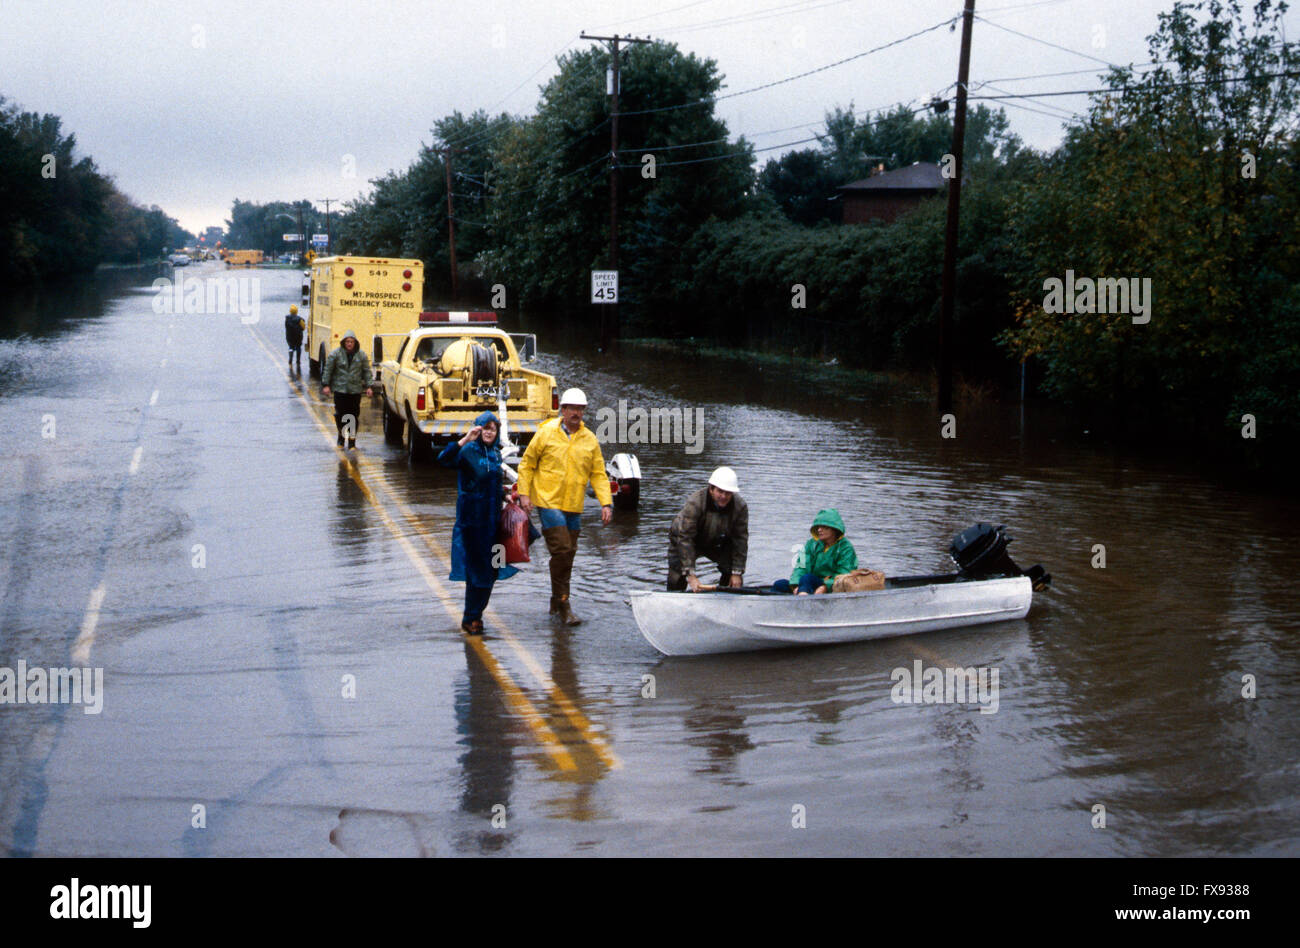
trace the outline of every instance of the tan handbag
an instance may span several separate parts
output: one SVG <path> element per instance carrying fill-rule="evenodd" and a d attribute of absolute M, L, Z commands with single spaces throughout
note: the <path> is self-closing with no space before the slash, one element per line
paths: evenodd
<path fill-rule="evenodd" d="M 834 578 L 832 592 L 836 593 L 881 590 L 885 588 L 885 575 L 881 572 L 869 569 L 860 568 Z"/>

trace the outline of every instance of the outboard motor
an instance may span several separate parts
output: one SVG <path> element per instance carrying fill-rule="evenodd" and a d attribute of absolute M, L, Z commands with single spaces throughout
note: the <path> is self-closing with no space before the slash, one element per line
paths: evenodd
<path fill-rule="evenodd" d="M 1050 583 L 1051 578 L 1042 565 L 1035 565 L 1026 571 L 1017 566 L 1006 551 L 1012 539 L 1006 532 L 1005 525 L 994 526 L 986 523 L 977 523 L 958 533 L 951 543 L 950 553 L 964 578 L 979 579 L 1007 576 L 1026 576 L 1030 578 L 1035 590 L 1046 588 Z"/>
<path fill-rule="evenodd" d="M 639 501 L 639 488 L 641 476 L 638 459 L 633 454 L 621 453 L 615 455 L 606 465 L 606 472 L 609 477 L 614 507 L 620 510 L 631 510 L 637 508 Z"/>
<path fill-rule="evenodd" d="M 606 472 L 609 482 L 613 505 L 616 510 L 635 510 L 639 502 L 639 491 L 641 474 L 638 460 L 634 454 L 621 453 L 606 462 Z M 595 496 L 595 490 L 589 485 L 587 491 L 588 496 Z"/>

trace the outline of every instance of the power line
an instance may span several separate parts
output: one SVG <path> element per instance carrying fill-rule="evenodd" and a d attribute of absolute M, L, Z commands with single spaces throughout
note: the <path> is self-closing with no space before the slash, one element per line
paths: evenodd
<path fill-rule="evenodd" d="M 1008 77 L 997 77 L 977 83 L 979 85 L 994 82 L 1002 82 L 1025 81 L 1033 79 L 1058 77 L 1085 74 L 1095 74 L 1099 71 L 1093 68 L 1082 69 Z M 1174 59 L 1156 60 L 1138 64 L 1131 64 L 1125 68 L 1134 69 L 1155 69 L 1162 65 L 1178 62 L 1175 58 Z M 1265 48 L 1270 50 L 1279 48 L 1286 44 L 1279 42 Z"/>
<path fill-rule="evenodd" d="M 1077 117 L 1079 113 L 1065 114 L 1058 112 L 1050 112 L 1040 109 L 1034 108 L 1011 101 L 1006 101 L 1001 104 L 1028 112 L 1060 120 L 1072 119 Z"/>
<path fill-rule="evenodd" d="M 622 116 L 648 114 L 706 105 L 784 84 L 834 68 L 903 43 L 952 23 L 957 18 L 951 17 L 916 32 L 881 45 L 823 66 L 778 80 L 729 94 L 705 98 L 693 102 L 670 106 L 622 112 Z"/>
<path fill-rule="evenodd" d="M 792 15 L 830 6 L 840 5 L 852 0 L 802 0 L 798 2 L 718 19 L 713 21 L 708 21 L 660 30 L 660 32 L 671 32 L 675 34 L 689 33 L 701 30 L 736 25 Z"/>
<path fill-rule="evenodd" d="M 1005 6 L 985 9 L 983 13 L 996 13 L 1042 6 L 1051 5 L 1063 2 L 1067 2 L 1067 0 L 1034 0 L 1034 2 L 1028 2 Z"/>
<path fill-rule="evenodd" d="M 1036 111 L 1040 114 L 1067 119 L 1075 117 L 1075 113 L 1072 113 L 1067 110 L 1046 102 L 1043 107 L 1055 110 L 1055 113 L 1046 112 L 1040 109 L 1030 111 Z M 983 82 L 979 84 L 979 88 L 987 87 L 997 92 L 1004 93 L 1015 98 L 1025 98 L 1027 97 L 1016 95 L 1012 95 L 1005 90 L 989 82 Z M 1015 104 L 1009 102 L 1006 104 Z"/>
<path fill-rule="evenodd" d="M 765 152 L 823 140 L 828 136 L 819 134 L 811 137 L 775 145 L 732 152 L 722 155 L 668 162 L 656 162 L 656 168 L 695 164 L 723 160 L 740 156 Z M 915 115 L 929 109 L 928 105 L 911 110 L 902 116 L 895 113 L 884 115 L 872 122 L 864 123 L 856 127 L 863 128 L 873 126 L 895 118 Z M 638 165 L 622 165 L 624 169 L 638 168 Z M 653 149 L 640 149 L 638 150 L 650 151 Z M 743 132 L 740 137 L 745 137 Z"/>
<path fill-rule="evenodd" d="M 999 95 L 969 95 L 969 100 L 999 100 L 1008 105 L 1056 118 L 1069 119 L 1077 117 L 1079 113 L 1070 113 L 1062 108 L 1059 115 L 1023 106 L 1007 100 L 1021 99 L 1026 100 L 1064 95 L 1095 94 L 1110 92 L 1122 92 L 1143 87 L 1127 86 L 1111 88 L 1013 94 L 1004 92 Z M 655 167 L 668 167 L 722 160 L 751 153 L 755 154 L 826 139 L 826 134 L 819 134 L 812 137 L 761 148 L 753 148 L 748 151 L 735 151 L 723 155 L 669 162 L 657 162 Z M 1239 81 L 1248 78 L 1272 78 L 1300 76 L 1300 72 L 1284 72 L 1250 77 L 1240 77 L 1210 80 L 1199 80 L 1180 83 L 1164 84 L 1156 88 L 1175 88 L 1181 86 L 1217 84 Z M 892 113 L 881 115 L 873 121 L 865 123 L 857 127 L 868 127 L 880 124 L 893 118 L 912 116 L 928 110 L 928 105 L 905 112 L 902 117 Z M 669 148 L 628 148 L 629 151 L 661 151 Z M 669 147 L 688 147 L 692 145 L 713 144 L 713 140 Z M 625 169 L 640 167 L 636 165 L 623 165 Z M 995 88 L 988 81 L 980 84 Z M 767 133 L 751 133 L 758 136 Z"/>
<path fill-rule="evenodd" d="M 584 182 L 573 190 L 555 200 L 528 210 L 521 215 L 501 221 L 470 221 L 457 218 L 457 222 L 469 226 L 492 227 L 503 226 L 523 221 L 534 216 L 537 212 L 548 209 L 561 203 L 569 200 L 606 176 L 604 171 Z"/>
<path fill-rule="evenodd" d="M 716 1 L 714 0 L 694 0 L 694 2 L 684 4 L 679 6 L 634 18 L 601 25 L 595 28 L 602 29 L 620 28 L 629 24 L 639 22 L 659 16 L 702 5 Z"/>
<path fill-rule="evenodd" d="M 545 61 L 541 66 L 516 86 L 496 103 L 487 110 L 489 114 L 505 102 L 521 88 L 555 60 L 578 39 L 580 35 L 576 35 L 571 38 Z"/>
<path fill-rule="evenodd" d="M 1135 86 L 1130 85 L 1115 87 L 1033 93 L 992 95 L 973 95 L 968 98 L 975 100 L 1000 100 L 1021 98 L 1028 99 L 1051 97 L 1066 95 L 1086 95 L 1112 93 L 1122 93 L 1132 91 L 1151 91 L 1209 85 L 1221 85 L 1236 82 L 1254 81 L 1264 79 L 1300 77 L 1300 71 L 1284 71 L 1284 72 L 1260 74 L 1216 79 L 1190 80 L 1179 82 L 1158 84 L 1153 87 Z"/>
<path fill-rule="evenodd" d="M 1033 112 L 1051 118 L 1062 118 L 1068 120 L 1075 117 L 1077 113 L 1062 108 L 1057 105 L 1047 104 L 1047 108 L 1054 109 L 1054 112 L 1049 112 L 1045 109 L 1040 109 L 1031 108 L 1026 105 L 1018 105 L 1011 101 L 1004 101 L 1003 105 L 1008 105 L 1012 108 L 1023 109 L 1027 112 Z M 996 92 L 1006 92 L 1005 88 L 999 88 L 991 82 L 981 82 L 979 88 L 987 86 Z M 1014 95 L 1012 99 L 1026 99 L 1028 96 Z M 974 100 L 980 96 L 969 96 Z"/>
<path fill-rule="evenodd" d="M 1056 49 L 1070 53 L 1077 56 L 1095 61 L 1116 69 L 1120 67 L 1106 60 L 1068 48 L 1010 28 L 988 20 L 976 14 L 974 18 L 991 26 L 1004 31 Z"/>
<path fill-rule="evenodd" d="M 574 170 L 544 180 L 533 186 L 505 191 L 497 191 L 488 196 L 495 198 L 524 193 L 535 190 L 549 183 L 571 177 L 584 171 L 599 163 L 605 162 L 609 159 L 609 154 L 603 154 L 592 161 L 585 164 Z M 528 167 L 530 165 L 509 165 L 502 167 L 512 170 L 516 170 Z"/>

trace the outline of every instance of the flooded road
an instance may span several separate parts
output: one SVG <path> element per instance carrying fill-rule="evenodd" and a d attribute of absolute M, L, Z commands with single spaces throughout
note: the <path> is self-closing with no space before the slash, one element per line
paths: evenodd
<path fill-rule="evenodd" d="M 282 317 L 299 293 L 298 271 L 260 270 L 261 318 L 157 313 L 148 280 L 7 313 L 0 333 L 0 419 L 11 443 L 0 462 L 1 668 L 86 666 L 103 669 L 101 704 L 0 703 L 0 849 L 12 855 L 93 856 L 370 855 L 1300 855 L 1300 600 L 1291 565 L 1300 537 L 1297 500 L 1225 486 L 1178 462 L 1137 459 L 1066 439 L 999 405 L 958 406 L 958 437 L 944 440 L 928 397 L 881 384 L 823 384 L 764 365 L 626 348 L 616 360 L 541 337 L 538 367 L 586 390 L 592 407 L 699 409 L 704 435 L 693 443 L 605 445 L 637 453 L 644 473 L 640 508 L 603 528 L 589 499 L 574 575 L 573 603 L 584 624 L 567 630 L 550 622 L 544 546 L 523 573 L 497 585 L 481 643 L 459 634 L 463 586 L 445 580 L 456 496 L 454 474 L 384 445 L 377 403 L 365 404 L 355 461 L 340 454 L 319 385 L 285 373 Z M 892 575 L 948 571 L 950 537 L 976 520 L 1008 524 L 1019 564 L 1044 563 L 1055 579 L 1022 621 L 859 644 L 687 659 L 663 657 L 641 637 L 625 601 L 628 589 L 662 586 L 668 525 L 686 497 L 721 463 L 735 467 L 752 518 L 748 582 L 783 577 L 818 508 L 838 507 L 862 562 Z M 922 667 L 991 667 L 999 672 L 998 705 L 895 703 L 894 670 Z M 212 265 L 188 268 L 188 278 L 227 275 Z"/>

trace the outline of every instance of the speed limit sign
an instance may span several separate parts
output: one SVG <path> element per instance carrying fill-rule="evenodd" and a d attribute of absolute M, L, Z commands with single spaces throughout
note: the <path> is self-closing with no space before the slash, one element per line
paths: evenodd
<path fill-rule="evenodd" d="M 591 275 L 591 303 L 596 304 L 613 304 L 618 302 L 618 270 L 592 270 Z"/>

